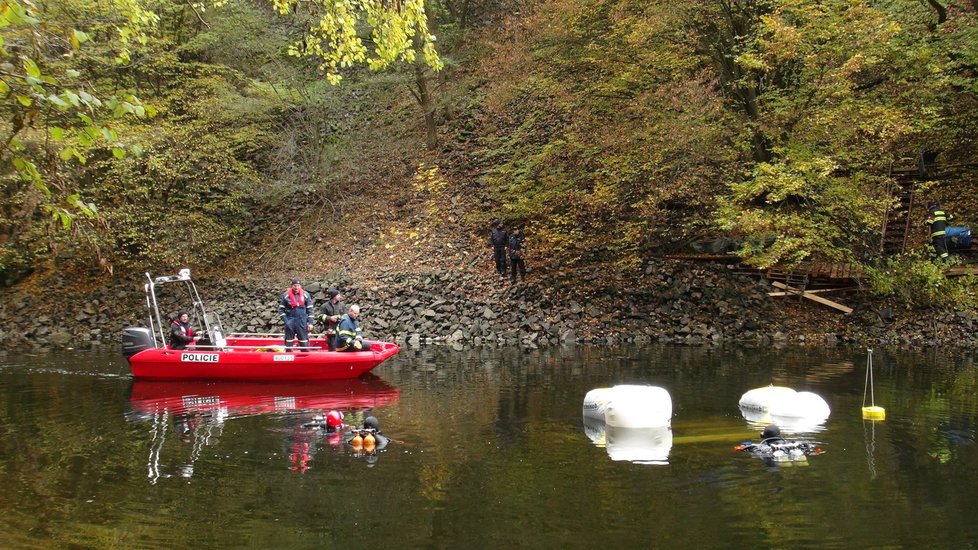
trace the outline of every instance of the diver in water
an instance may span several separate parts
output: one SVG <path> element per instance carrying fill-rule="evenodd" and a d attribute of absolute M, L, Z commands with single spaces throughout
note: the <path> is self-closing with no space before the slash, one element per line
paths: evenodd
<path fill-rule="evenodd" d="M 345 423 L 345 416 L 343 412 L 338 410 L 330 410 L 327 414 L 314 416 L 311 421 L 303 424 L 303 428 L 317 428 L 323 431 L 325 440 L 331 447 L 338 447 L 342 446 L 349 435 L 348 430 L 352 427 Z"/>
<path fill-rule="evenodd" d="M 735 451 L 743 451 L 763 460 L 768 464 L 782 463 L 803 462 L 807 461 L 807 456 L 821 454 L 825 451 L 812 442 L 796 440 L 790 440 L 783 438 L 779 427 L 773 423 L 764 428 L 761 434 L 761 441 L 757 443 L 746 441 L 735 447 Z"/>
<path fill-rule="evenodd" d="M 355 456 L 366 456 L 368 464 L 371 467 L 376 461 L 376 455 L 386 447 L 391 440 L 381 433 L 379 423 L 376 417 L 371 415 L 366 417 L 363 422 L 363 427 L 359 429 L 354 428 L 351 433 L 351 438 L 347 441 L 353 450 Z"/>

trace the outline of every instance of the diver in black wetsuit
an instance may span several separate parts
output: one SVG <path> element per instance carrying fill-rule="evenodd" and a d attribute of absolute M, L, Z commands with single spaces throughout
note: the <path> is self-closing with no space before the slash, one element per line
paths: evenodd
<path fill-rule="evenodd" d="M 747 452 L 756 457 L 763 459 L 767 464 L 790 462 L 803 462 L 807 460 L 807 456 L 821 454 L 825 451 L 813 442 L 783 439 L 779 426 L 771 424 L 764 428 L 761 434 L 761 441 L 757 443 L 746 441 L 737 446 L 734 450 Z"/>

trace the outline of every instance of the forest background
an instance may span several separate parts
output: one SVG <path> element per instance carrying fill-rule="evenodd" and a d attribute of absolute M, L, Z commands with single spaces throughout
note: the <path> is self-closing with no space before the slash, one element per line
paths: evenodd
<path fill-rule="evenodd" d="M 372 269 L 423 270 L 433 262 L 490 270 L 485 243 L 490 220 L 500 218 L 531 235 L 533 266 L 553 284 L 594 283 L 579 273 L 635 274 L 649 258 L 686 250 L 693 240 L 731 238 L 744 261 L 761 268 L 816 259 L 859 264 L 867 271 L 870 291 L 911 304 L 975 307 L 972 277 L 949 280 L 929 257 L 921 208 L 907 254 L 892 257 L 880 253 L 880 231 L 897 172 L 917 169 L 925 156 L 942 166 L 941 180 L 919 179 L 918 195 L 937 200 L 962 221 L 975 221 L 978 162 L 978 0 L 719 0 L 680 2 L 652 0 L 465 0 L 343 1 L 2 0 L 0 47 L 0 287 L 28 292 L 51 283 L 100 286 L 123 273 L 170 272 L 186 265 L 210 275 L 248 274 L 255 277 Z"/>

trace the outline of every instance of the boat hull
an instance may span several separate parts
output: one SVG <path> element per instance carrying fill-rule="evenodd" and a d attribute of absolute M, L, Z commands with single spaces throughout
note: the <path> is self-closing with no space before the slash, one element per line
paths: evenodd
<path fill-rule="evenodd" d="M 374 350 L 359 352 L 330 352 L 325 349 L 325 343 L 320 340 L 312 340 L 310 344 L 314 349 L 298 350 L 291 352 L 284 351 L 281 339 L 241 338 L 229 339 L 225 348 L 217 349 L 204 348 L 180 350 L 162 349 L 146 349 L 129 358 L 132 375 L 140 379 L 196 379 L 252 381 L 265 380 L 283 381 L 296 380 L 331 380 L 356 378 L 368 372 L 387 359 L 398 353 L 399 349 L 396 344 L 387 342 L 372 342 Z"/>

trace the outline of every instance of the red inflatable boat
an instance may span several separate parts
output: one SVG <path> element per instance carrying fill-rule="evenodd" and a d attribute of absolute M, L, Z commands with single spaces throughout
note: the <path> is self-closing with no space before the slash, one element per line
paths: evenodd
<path fill-rule="evenodd" d="M 285 349 L 282 334 L 233 334 L 225 336 L 218 315 L 206 312 L 188 269 L 182 269 L 178 275 L 152 278 L 147 272 L 148 282 L 145 286 L 151 328 L 131 327 L 124 329 L 122 349 L 130 364 L 132 375 L 137 378 L 158 379 L 204 379 L 254 381 L 325 380 L 358 378 L 400 351 L 395 343 L 372 341 L 371 351 L 349 352 L 329 352 L 324 337 L 311 337 L 309 347 Z M 166 329 L 157 306 L 155 286 L 178 281 L 185 284 L 193 305 L 193 325 L 203 328 L 201 337 L 185 349 L 173 350 L 166 343 Z"/>

